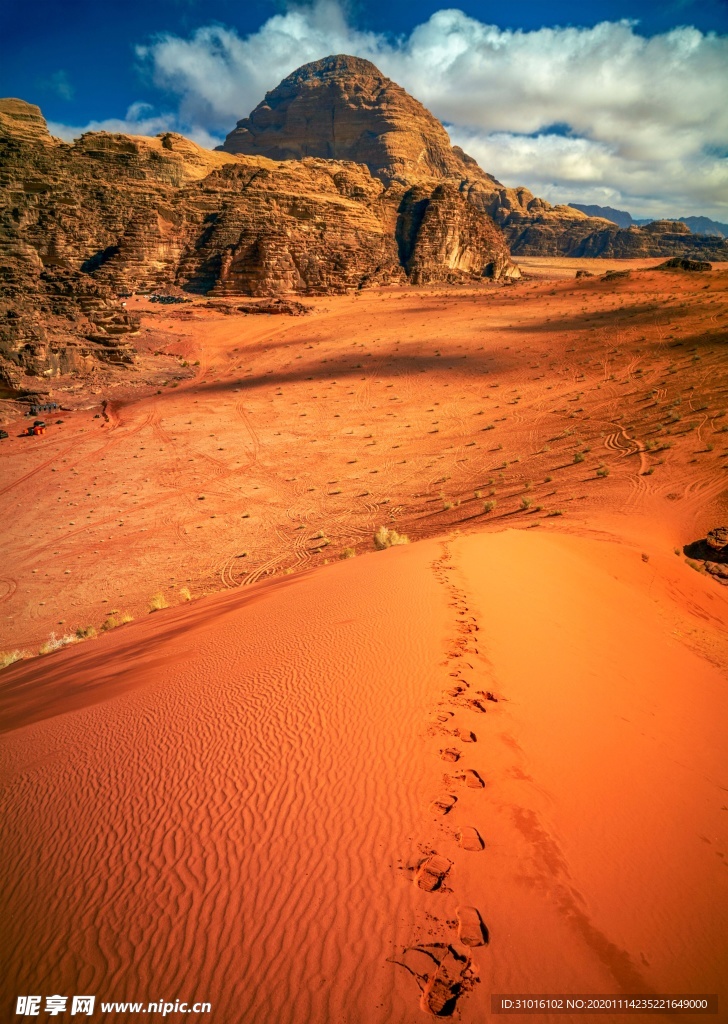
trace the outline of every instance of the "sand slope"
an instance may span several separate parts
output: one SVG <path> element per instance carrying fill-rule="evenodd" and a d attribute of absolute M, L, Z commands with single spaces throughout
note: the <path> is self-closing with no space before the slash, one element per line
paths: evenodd
<path fill-rule="evenodd" d="M 304 569 L 338 556 L 344 549 L 371 550 L 371 534 L 384 522 L 414 538 L 437 537 L 453 529 L 497 529 L 539 521 L 543 529 L 605 530 L 621 537 L 638 517 L 663 536 L 666 552 L 696 540 L 728 517 L 727 264 L 706 275 L 639 270 L 642 261 L 621 261 L 630 277 L 574 279 L 576 261 L 546 260 L 545 274 L 569 273 L 569 279 L 533 279 L 509 288 L 382 289 L 314 299 L 306 317 L 229 315 L 203 299 L 179 309 L 130 299 L 145 324 L 137 337 L 141 363 L 111 388 L 105 383 L 58 378 L 51 393 L 65 408 L 41 438 L 19 437 L 28 420 L 5 421 L 0 504 L 8 557 L 0 570 L 0 651 L 17 648 L 36 653 L 52 629 L 58 635 L 91 625 L 98 629 L 112 610 L 145 616 L 150 597 L 161 590 L 173 605 L 185 585 L 197 596 Z M 144 366 L 167 366 L 167 387 L 144 386 Z M 596 260 L 602 274 L 613 263 Z"/>
<path fill-rule="evenodd" d="M 89 644 L 6 670 L 0 688 L 8 731 L 0 739 L 3 836 L 0 870 L 3 974 L 7 1000 L 23 992 L 94 992 L 102 999 L 208 999 L 216 1022 L 406 1022 L 422 1020 L 421 989 L 433 1005 L 440 979 L 463 1021 L 483 1021 L 493 992 L 717 991 L 726 932 L 725 689 L 720 663 L 728 620 L 726 594 L 672 556 L 643 562 L 639 548 L 530 530 L 430 541 L 317 569 L 294 579 L 207 599 L 156 615 Z"/>

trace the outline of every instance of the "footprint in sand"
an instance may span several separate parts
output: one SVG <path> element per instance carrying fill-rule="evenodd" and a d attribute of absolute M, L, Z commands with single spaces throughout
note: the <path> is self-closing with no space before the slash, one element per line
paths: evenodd
<path fill-rule="evenodd" d="M 465 686 L 457 686 L 452 688 L 447 691 L 448 695 L 452 697 L 457 697 L 461 695 L 461 694 L 465 692 Z"/>
<path fill-rule="evenodd" d="M 477 789 L 481 789 L 485 787 L 485 782 L 479 774 L 478 772 L 472 769 L 468 769 L 462 774 L 455 777 L 459 780 L 464 781 L 469 788 Z"/>
<path fill-rule="evenodd" d="M 445 712 L 437 715 L 436 719 L 439 723 L 443 724 L 449 721 L 449 719 L 454 716 L 454 712 Z"/>
<path fill-rule="evenodd" d="M 446 858 L 439 855 L 433 855 L 426 858 L 419 866 L 415 875 L 415 880 L 418 887 L 429 892 L 439 889 L 452 866 L 452 862 Z"/>
<path fill-rule="evenodd" d="M 486 713 L 487 709 L 480 700 L 476 699 L 471 699 L 469 702 L 473 710 L 482 713 Z"/>
<path fill-rule="evenodd" d="M 458 737 L 464 742 L 477 742 L 477 737 L 473 732 L 463 729 L 459 729 L 457 732 Z"/>
<path fill-rule="evenodd" d="M 433 802 L 432 809 L 441 814 L 445 815 L 449 813 L 455 805 L 457 801 L 457 797 L 453 795 L 449 794 L 440 798 Z"/>
<path fill-rule="evenodd" d="M 477 909 L 471 906 L 466 906 L 457 908 L 458 932 L 458 938 L 463 944 L 471 947 L 485 945 L 488 941 L 488 932 Z"/>
<path fill-rule="evenodd" d="M 443 760 L 450 762 L 457 762 L 461 756 L 461 752 L 454 748 L 446 748 L 440 750 L 440 755 Z"/>
<path fill-rule="evenodd" d="M 485 845 L 483 840 L 476 828 L 469 826 L 463 826 L 457 834 L 457 841 L 459 846 L 466 851 L 475 852 L 479 852 L 483 850 Z"/>
<path fill-rule="evenodd" d="M 477 979 L 474 974 L 470 959 L 449 945 L 438 943 L 428 946 L 415 946 L 404 949 L 400 959 L 393 961 L 405 968 L 416 980 L 421 994 L 420 1005 L 425 1012 L 438 1017 L 449 1017 L 455 1012 L 458 1000 L 462 995 L 472 988 Z"/>

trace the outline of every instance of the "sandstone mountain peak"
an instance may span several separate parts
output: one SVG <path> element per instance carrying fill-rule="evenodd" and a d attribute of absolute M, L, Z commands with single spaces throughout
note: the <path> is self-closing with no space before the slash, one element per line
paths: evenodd
<path fill-rule="evenodd" d="M 347 55 L 334 55 L 304 65 L 285 78 L 227 137 L 222 149 L 230 153 L 266 156 L 275 160 L 298 160 L 308 157 L 353 161 L 367 166 L 371 174 L 388 184 L 395 179 L 410 181 L 425 178 L 461 178 L 486 177 L 475 162 L 453 147 L 443 125 L 419 102 L 367 60 Z"/>

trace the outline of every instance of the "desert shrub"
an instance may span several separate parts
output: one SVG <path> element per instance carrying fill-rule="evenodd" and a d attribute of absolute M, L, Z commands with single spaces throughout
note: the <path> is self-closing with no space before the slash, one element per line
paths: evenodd
<path fill-rule="evenodd" d="M 168 603 L 163 593 L 159 592 L 152 596 L 149 603 L 150 613 L 155 611 L 164 609 L 168 607 Z"/>
<path fill-rule="evenodd" d="M 481 499 L 482 497 L 482 491 L 478 490 L 477 489 L 474 493 L 475 500 L 476 499 Z"/>
<path fill-rule="evenodd" d="M 563 511 L 561 510 L 553 510 L 548 513 L 548 517 L 556 517 L 563 516 Z"/>
<path fill-rule="evenodd" d="M 189 588 L 185 586 L 181 588 L 179 592 L 181 600 L 186 602 L 192 600 L 192 596 Z"/>
<path fill-rule="evenodd" d="M 376 529 L 373 539 L 376 550 L 383 550 L 389 547 L 409 543 L 409 538 L 399 534 L 396 530 L 388 528 L 384 526 L 381 526 Z"/>
<path fill-rule="evenodd" d="M 127 623 L 133 621 L 133 616 L 127 612 L 114 611 L 110 613 L 100 627 L 104 631 L 109 631 Z"/>
<path fill-rule="evenodd" d="M 443 510 L 446 511 L 450 510 L 453 506 L 451 502 L 445 502 L 443 505 Z"/>
<path fill-rule="evenodd" d="M 524 497 L 521 500 L 521 509 L 525 511 L 531 507 L 532 503 L 531 499 Z"/>
<path fill-rule="evenodd" d="M 70 644 L 77 642 L 78 637 L 74 634 L 67 634 L 61 637 L 56 637 L 55 632 L 51 632 L 47 641 L 42 644 L 39 650 L 39 654 L 44 655 L 60 649 Z"/>
<path fill-rule="evenodd" d="M 597 468 L 596 473 L 597 477 L 606 478 L 609 474 L 610 471 L 608 467 L 604 465 L 601 465 Z"/>
<path fill-rule="evenodd" d="M 574 463 L 580 463 L 584 461 L 584 455 L 580 452 L 576 452 L 574 456 Z"/>
<path fill-rule="evenodd" d="M 0 670 L 8 667 L 14 663 L 27 657 L 28 656 L 26 652 L 18 650 L 12 650 L 14 651 L 0 652 Z"/>
<path fill-rule="evenodd" d="M 493 511 L 496 507 L 496 500 L 489 500 L 484 503 L 483 510 L 485 513 L 489 513 Z"/>
<path fill-rule="evenodd" d="M 346 559 L 350 558 L 355 557 L 356 553 L 354 548 L 347 547 L 342 550 L 340 557 L 342 559 Z"/>
<path fill-rule="evenodd" d="M 82 640 L 96 637 L 97 633 L 95 628 L 91 625 L 85 627 L 77 626 L 75 633 L 77 639 Z"/>

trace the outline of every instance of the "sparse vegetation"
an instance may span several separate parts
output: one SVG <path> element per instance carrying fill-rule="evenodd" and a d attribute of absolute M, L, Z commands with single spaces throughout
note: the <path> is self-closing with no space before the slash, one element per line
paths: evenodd
<path fill-rule="evenodd" d="M 56 637 L 55 632 L 51 632 L 47 641 L 44 642 L 39 649 L 39 655 L 45 655 L 51 653 L 73 643 L 77 642 L 78 638 L 75 634 L 67 634 L 61 637 Z"/>
<path fill-rule="evenodd" d="M 185 586 L 181 588 L 179 592 L 181 600 L 187 602 L 192 600 L 192 596 L 189 588 Z"/>
<path fill-rule="evenodd" d="M 340 557 L 342 559 L 346 559 L 355 557 L 356 553 L 355 549 L 351 547 L 347 547 L 342 550 Z"/>
<path fill-rule="evenodd" d="M 496 500 L 489 500 L 484 503 L 483 510 L 485 513 L 489 513 L 493 511 L 496 507 Z"/>
<path fill-rule="evenodd" d="M 610 471 L 608 467 L 602 464 L 597 468 L 596 473 L 597 477 L 605 478 L 609 476 Z"/>
<path fill-rule="evenodd" d="M 151 597 L 149 604 L 150 613 L 167 608 L 169 606 L 166 598 L 162 592 L 158 592 Z"/>
<path fill-rule="evenodd" d="M 396 530 L 388 528 L 384 526 L 379 526 L 375 532 L 373 539 L 376 550 L 383 550 L 390 547 L 409 543 L 409 538 L 399 534 Z"/>
<path fill-rule="evenodd" d="M 82 640 L 96 637 L 97 635 L 96 629 L 91 625 L 85 627 L 77 626 L 75 633 L 77 639 Z"/>
<path fill-rule="evenodd" d="M 18 661 L 28 657 L 28 653 L 20 650 L 12 650 L 14 651 L 0 652 L 0 670 L 8 667 Z"/>
<path fill-rule="evenodd" d="M 581 452 L 576 452 L 574 455 L 574 463 L 581 463 L 583 462 L 585 457 L 583 453 Z"/>
<path fill-rule="evenodd" d="M 132 621 L 134 617 L 127 612 L 112 611 L 107 617 L 106 620 L 101 624 L 101 630 L 106 631 L 117 628 Z"/>
<path fill-rule="evenodd" d="M 525 511 L 531 507 L 532 503 L 531 499 L 524 497 L 521 500 L 521 509 Z"/>

